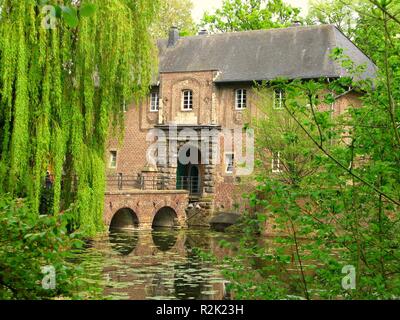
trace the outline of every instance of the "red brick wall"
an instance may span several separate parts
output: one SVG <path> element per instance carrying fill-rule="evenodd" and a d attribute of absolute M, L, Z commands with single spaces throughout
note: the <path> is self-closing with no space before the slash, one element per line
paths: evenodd
<path fill-rule="evenodd" d="M 117 150 L 117 166 L 115 169 L 107 168 L 107 174 L 123 173 L 125 175 L 129 175 L 136 174 L 142 170 L 146 164 L 146 151 L 149 144 L 146 140 L 146 137 L 148 130 L 146 126 L 142 126 L 142 123 L 145 123 L 142 118 L 146 115 L 145 109 L 150 109 L 147 107 L 148 103 L 148 98 L 139 106 L 131 105 L 125 115 L 125 129 L 122 141 L 120 143 L 118 134 L 114 135 L 110 141 L 106 155 L 107 165 L 109 164 L 109 150 Z"/>
<path fill-rule="evenodd" d="M 180 225 L 185 227 L 186 221 L 186 214 L 185 210 L 188 204 L 188 193 L 184 191 L 177 191 L 173 192 L 169 191 L 147 191 L 139 190 L 126 192 L 122 191 L 106 192 L 105 199 L 105 207 L 104 220 L 106 225 L 109 226 L 113 217 L 117 211 L 123 208 L 128 208 L 134 211 L 139 221 L 139 228 L 151 228 L 154 217 L 159 210 L 164 207 L 169 207 L 173 209 L 177 215 Z"/>
<path fill-rule="evenodd" d="M 248 122 L 250 118 L 258 116 L 259 112 L 254 104 L 255 95 L 249 84 L 241 84 L 217 85 L 212 82 L 216 72 L 214 71 L 199 72 L 164 73 L 160 75 L 160 88 L 159 97 L 162 101 L 161 112 L 150 112 L 149 99 L 145 99 L 139 106 L 130 106 L 125 115 L 125 134 L 120 144 L 115 136 L 110 141 L 106 156 L 109 164 L 109 150 L 117 150 L 117 167 L 113 169 L 107 169 L 108 174 L 122 173 L 128 175 L 136 175 L 147 165 L 146 154 L 149 144 L 146 140 L 147 131 L 154 127 L 162 118 L 164 123 L 178 123 L 191 125 L 200 124 L 217 124 L 229 129 L 242 128 L 244 123 Z M 234 177 L 227 176 L 225 172 L 224 155 L 228 150 L 224 150 L 222 144 L 220 150 L 220 164 L 216 166 L 214 182 L 214 206 L 216 210 L 232 211 L 235 203 L 241 202 L 241 192 L 234 187 Z M 338 100 L 335 104 L 335 115 L 343 113 L 348 105 L 361 105 L 356 94 L 351 93 Z M 235 110 L 235 90 L 240 88 L 247 89 L 247 111 L 242 111 Z M 181 92 L 185 89 L 193 90 L 193 111 L 185 112 L 181 110 Z"/>

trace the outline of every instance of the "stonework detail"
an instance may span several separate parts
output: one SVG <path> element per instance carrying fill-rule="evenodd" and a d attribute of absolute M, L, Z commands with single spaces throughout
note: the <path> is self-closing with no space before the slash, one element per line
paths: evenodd
<path fill-rule="evenodd" d="M 139 228 L 144 229 L 151 229 L 155 214 L 162 208 L 167 207 L 174 210 L 178 219 L 178 223 L 180 227 L 187 227 L 187 218 L 185 210 L 189 204 L 188 193 L 184 191 L 171 192 L 165 191 L 146 191 L 138 190 L 136 191 L 114 191 L 106 192 L 105 199 L 105 207 L 104 220 L 106 225 L 110 226 L 112 218 L 120 209 L 127 208 L 131 209 L 136 215 L 139 221 Z"/>

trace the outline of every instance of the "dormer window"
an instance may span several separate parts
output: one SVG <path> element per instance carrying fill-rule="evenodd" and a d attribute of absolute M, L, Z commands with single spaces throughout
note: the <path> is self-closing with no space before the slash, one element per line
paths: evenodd
<path fill-rule="evenodd" d="M 273 108 L 276 109 L 284 109 L 285 97 L 285 91 L 282 89 L 277 89 L 275 90 L 274 91 L 274 97 Z"/>
<path fill-rule="evenodd" d="M 235 92 L 235 106 L 236 110 L 242 110 L 246 108 L 247 104 L 247 91 L 244 89 L 237 89 Z"/>
<path fill-rule="evenodd" d="M 182 93 L 182 110 L 185 111 L 189 111 L 193 110 L 193 94 L 192 90 L 183 90 Z"/>
<path fill-rule="evenodd" d="M 150 112 L 157 112 L 159 109 L 159 101 L 158 92 L 152 92 L 150 96 Z"/>

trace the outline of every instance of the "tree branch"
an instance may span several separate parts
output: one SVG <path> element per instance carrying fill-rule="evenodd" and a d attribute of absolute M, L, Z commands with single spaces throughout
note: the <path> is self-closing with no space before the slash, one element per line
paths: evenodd
<path fill-rule="evenodd" d="M 395 118 L 396 110 L 395 104 L 393 100 L 391 85 L 390 72 L 389 68 L 388 55 L 388 41 L 389 33 L 387 27 L 387 20 L 384 12 L 384 18 L 385 40 L 385 50 L 384 59 L 385 65 L 386 81 L 386 85 L 389 105 L 388 110 L 393 128 L 396 138 L 398 146 L 400 146 L 400 137 Z"/>
<path fill-rule="evenodd" d="M 316 123 L 319 135 L 320 141 L 319 147 L 322 148 L 323 144 L 323 137 L 319 122 L 317 121 L 315 111 L 313 105 L 312 98 L 311 94 L 308 95 L 310 106 L 312 113 L 315 124 Z"/>
<path fill-rule="evenodd" d="M 288 112 L 289 114 L 293 119 L 300 127 L 310 139 L 327 157 L 335 163 L 341 168 L 353 177 L 370 188 L 384 197 L 391 202 L 397 205 L 400 205 L 400 201 L 398 201 L 393 198 L 389 195 L 379 189 L 372 184 L 362 178 L 350 170 L 334 157 L 323 147 L 319 145 L 319 144 L 303 125 L 302 125 L 291 111 L 287 107 L 285 101 L 284 103 L 284 107 Z"/>
<path fill-rule="evenodd" d="M 397 23 L 400 24 L 400 20 L 395 16 L 388 12 L 386 8 L 381 5 L 375 0 L 369 0 L 372 4 L 376 6 L 390 18 Z"/>

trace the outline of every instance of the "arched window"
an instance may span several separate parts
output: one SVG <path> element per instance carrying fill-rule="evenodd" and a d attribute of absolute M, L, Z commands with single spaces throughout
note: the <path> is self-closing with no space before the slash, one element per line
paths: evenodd
<path fill-rule="evenodd" d="M 192 90 L 183 90 L 182 93 L 182 110 L 187 111 L 193 110 L 193 94 Z"/>
<path fill-rule="evenodd" d="M 247 104 L 247 91 L 244 89 L 237 89 L 235 92 L 235 108 L 238 110 L 242 110 L 246 108 Z"/>

